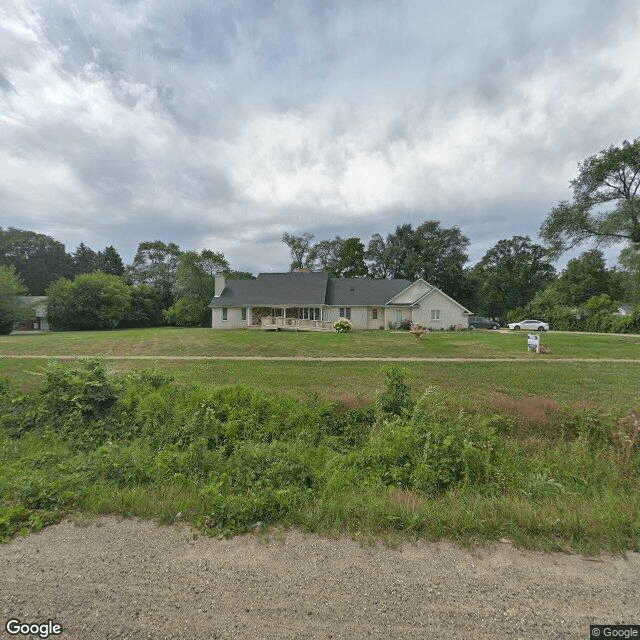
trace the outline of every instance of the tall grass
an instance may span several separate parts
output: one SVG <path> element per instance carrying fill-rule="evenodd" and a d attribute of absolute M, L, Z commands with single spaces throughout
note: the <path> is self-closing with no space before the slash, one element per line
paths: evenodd
<path fill-rule="evenodd" d="M 385 370 L 376 402 L 353 410 L 317 399 L 303 401 L 242 386 L 223 387 L 185 386 L 156 370 L 108 375 L 102 361 L 90 360 L 72 367 L 51 363 L 39 384 L 29 391 L 5 381 L 0 390 L 0 538 L 7 540 L 17 533 L 35 530 L 69 516 L 105 513 L 152 518 L 164 523 L 188 522 L 198 531 L 222 537 L 282 524 L 324 533 L 346 532 L 361 539 L 380 537 L 392 542 L 406 538 L 453 539 L 464 543 L 508 537 L 519 545 L 544 549 L 573 549 L 589 553 L 640 548 L 640 430 L 636 414 L 553 405 L 543 421 L 528 420 L 526 430 L 511 406 L 472 412 L 465 409 L 455 395 L 436 385 L 417 395 L 406 382 L 407 372 L 394 367 Z"/>

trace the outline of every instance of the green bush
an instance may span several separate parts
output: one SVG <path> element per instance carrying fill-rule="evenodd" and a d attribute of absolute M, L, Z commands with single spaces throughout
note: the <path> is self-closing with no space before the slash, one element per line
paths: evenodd
<path fill-rule="evenodd" d="M 333 330 L 338 333 L 346 333 L 351 331 L 353 326 L 351 322 L 346 318 L 340 318 L 339 320 L 333 323 Z"/>
<path fill-rule="evenodd" d="M 130 310 L 132 288 L 125 284 L 119 276 L 109 275 L 99 271 L 77 276 L 73 282 L 62 278 L 47 287 L 47 316 L 52 328 L 64 330 L 90 330 L 115 328 Z"/>
<path fill-rule="evenodd" d="M 203 489 L 208 504 L 209 514 L 197 523 L 202 528 L 218 531 L 225 536 L 229 536 L 253 530 L 257 530 L 279 521 L 283 519 L 301 504 L 304 497 L 297 488 L 268 489 L 254 490 L 237 494 L 222 492 L 216 484 Z"/>
<path fill-rule="evenodd" d="M 119 436 L 124 424 L 124 416 L 119 415 L 115 410 L 117 399 L 117 392 L 112 382 L 107 378 L 103 363 L 99 358 L 85 360 L 79 368 L 70 368 L 56 362 L 50 363 L 46 371 L 43 385 L 36 395 L 37 404 L 38 422 L 35 426 L 40 428 L 44 425 L 53 430 L 71 436 L 79 447 L 91 446 Z"/>
<path fill-rule="evenodd" d="M 168 309 L 163 312 L 164 318 L 169 325 L 178 326 L 206 326 L 206 319 L 210 320 L 210 309 L 208 309 L 206 304 L 194 297 L 185 296 L 179 299 Z"/>
<path fill-rule="evenodd" d="M 446 397 L 439 389 L 429 388 L 416 404 L 410 421 L 424 433 L 421 455 L 412 473 L 411 483 L 414 488 L 430 493 L 439 492 L 453 487 L 464 480 L 470 484 L 488 482 L 493 479 L 495 462 L 500 448 L 498 438 L 493 428 L 481 422 L 479 426 L 463 413 L 451 413 Z"/>
<path fill-rule="evenodd" d="M 272 442 L 268 444 L 244 442 L 237 446 L 228 459 L 225 481 L 232 490 L 247 490 L 253 488 L 265 488 L 280 489 L 290 487 L 297 487 L 301 489 L 307 489 L 314 486 L 315 480 L 313 472 L 301 458 L 295 447 L 288 443 L 280 442 Z"/>
<path fill-rule="evenodd" d="M 32 512 L 23 505 L 20 504 L 11 506 L 0 507 L 0 542 L 7 542 L 14 533 L 23 527 L 27 527 L 32 516 Z"/>
<path fill-rule="evenodd" d="M 619 333 L 623 334 L 630 333 L 640 333 L 640 309 L 635 309 L 632 313 L 625 315 L 610 314 L 608 321 L 608 331 L 612 333 Z"/>
<path fill-rule="evenodd" d="M 317 404 L 304 405 L 296 400 L 284 397 L 274 398 L 260 391 L 241 386 L 208 389 L 195 387 L 186 392 L 177 390 L 174 386 L 167 386 L 144 395 L 130 412 L 130 419 L 140 433 L 159 446 L 177 443 L 186 445 L 200 438 L 206 438 L 209 447 L 226 447 L 231 449 L 235 443 L 244 440 L 263 442 L 289 439 L 317 444 L 328 434 L 333 422 L 325 419 L 328 409 L 327 405 Z"/>
<path fill-rule="evenodd" d="M 382 370 L 386 377 L 386 389 L 377 395 L 376 403 L 378 407 L 383 414 L 400 415 L 411 408 L 412 404 L 409 385 L 405 381 L 407 370 L 392 365 L 384 367 Z"/>

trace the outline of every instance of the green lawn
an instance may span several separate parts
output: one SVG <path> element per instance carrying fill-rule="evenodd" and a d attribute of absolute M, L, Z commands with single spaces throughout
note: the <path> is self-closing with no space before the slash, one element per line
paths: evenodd
<path fill-rule="evenodd" d="M 396 363 L 408 370 L 407 379 L 417 396 L 430 385 L 450 390 L 465 410 L 492 410 L 496 407 L 520 413 L 544 411 L 557 404 L 600 407 L 613 411 L 629 411 L 640 406 L 637 391 L 640 387 L 640 337 L 550 332 L 542 335 L 542 341 L 551 347 L 553 353 L 542 355 L 526 351 L 526 333 L 501 333 L 489 331 L 431 333 L 418 342 L 406 332 L 353 332 L 349 334 L 240 331 L 214 331 L 210 329 L 153 328 L 102 332 L 68 332 L 6 336 L 0 338 L 0 374 L 18 379 L 26 386 L 31 386 L 41 378 L 46 362 L 27 358 L 2 358 L 3 355 L 106 355 L 108 371 L 153 368 L 169 371 L 178 382 L 222 386 L 241 383 L 270 392 L 282 392 L 303 400 L 313 395 L 353 407 L 371 403 L 384 382 L 383 363 L 364 360 L 360 362 L 197 360 L 165 360 L 172 356 L 260 356 L 393 358 L 482 358 L 482 361 L 411 361 Z M 566 362 L 567 358 L 614 358 L 620 362 Z M 157 360 L 135 360 L 126 356 L 163 356 Z"/>
<path fill-rule="evenodd" d="M 489 331 L 457 332 L 433 332 L 424 336 L 419 342 L 407 332 L 375 331 L 356 331 L 346 334 L 323 332 L 263 332 L 255 330 L 238 330 L 216 331 L 205 328 L 153 328 L 109 331 L 81 332 L 54 332 L 38 334 L 4 336 L 0 337 L 0 355 L 98 355 L 121 356 L 151 355 L 160 356 L 261 356 L 330 357 L 516 358 L 529 357 L 533 360 L 541 358 L 533 353 L 527 353 L 527 332 L 512 332 L 508 333 Z M 544 359 L 583 358 L 599 358 L 640 359 L 640 336 L 615 336 L 609 335 L 548 332 L 542 335 L 542 343 L 550 347 L 553 352 L 545 355 Z"/>

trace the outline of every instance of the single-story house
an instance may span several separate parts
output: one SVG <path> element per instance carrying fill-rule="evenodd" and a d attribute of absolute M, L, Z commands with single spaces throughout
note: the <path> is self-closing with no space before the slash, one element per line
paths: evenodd
<path fill-rule="evenodd" d="M 20 331 L 30 331 L 34 330 L 49 331 L 49 325 L 47 319 L 47 296 L 20 296 L 21 300 L 24 305 L 32 310 L 33 314 L 26 320 L 18 325 L 15 330 Z"/>
<path fill-rule="evenodd" d="M 212 312 L 212 329 L 252 327 L 328 328 L 341 317 L 349 319 L 355 329 L 378 329 L 398 327 L 403 321 L 414 322 L 431 329 L 467 328 L 470 311 L 437 288 L 420 279 L 413 282 L 401 279 L 335 278 L 324 272 L 295 272 L 291 273 L 261 273 L 255 280 L 226 280 L 224 276 L 216 276 L 214 297 L 210 305 Z"/>

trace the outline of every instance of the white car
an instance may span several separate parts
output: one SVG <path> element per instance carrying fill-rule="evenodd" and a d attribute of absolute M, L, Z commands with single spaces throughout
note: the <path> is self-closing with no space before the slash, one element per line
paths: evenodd
<path fill-rule="evenodd" d="M 545 331 L 549 330 L 549 325 L 543 321 L 531 319 L 521 321 L 507 324 L 509 329 L 514 330 L 520 330 Z"/>

